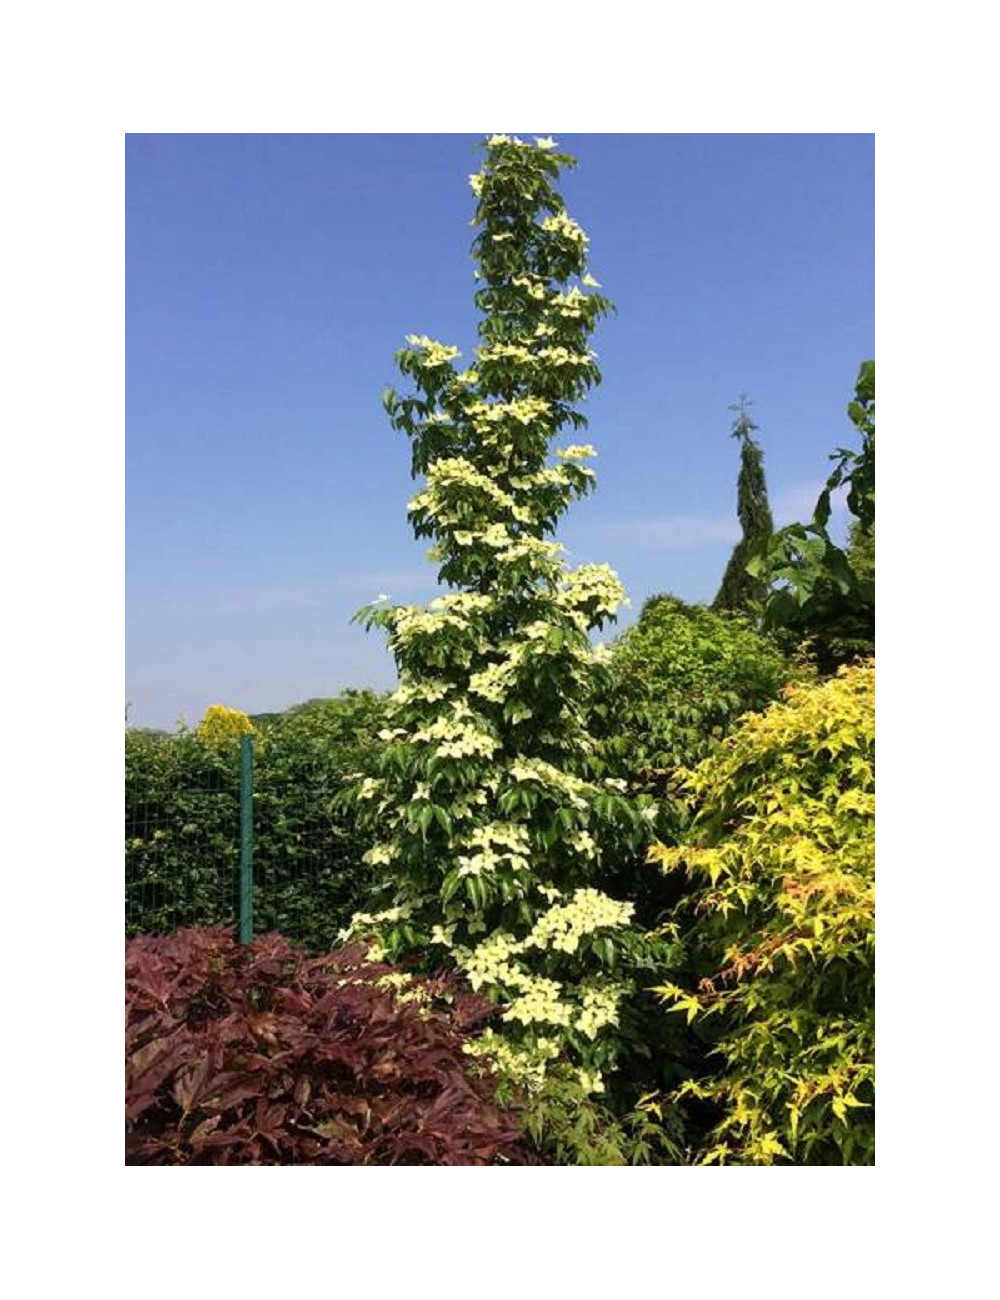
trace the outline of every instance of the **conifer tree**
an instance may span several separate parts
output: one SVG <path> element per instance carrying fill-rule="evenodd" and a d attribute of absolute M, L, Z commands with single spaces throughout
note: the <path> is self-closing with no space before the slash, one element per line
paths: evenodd
<path fill-rule="evenodd" d="M 741 464 L 738 480 L 737 508 L 742 534 L 731 555 L 718 592 L 712 606 L 714 610 L 750 614 L 758 613 L 766 595 L 766 583 L 747 572 L 747 562 L 755 547 L 766 544 L 773 531 L 773 520 L 768 501 L 762 450 L 751 434 L 759 427 L 752 421 L 747 408 L 749 404 L 745 395 L 741 395 L 738 405 L 729 407 L 736 413 L 731 436 L 740 440 Z"/>
<path fill-rule="evenodd" d="M 371 937 L 377 955 L 455 969 L 502 1006 L 503 1035 L 490 1043 L 500 1060 L 540 1068 L 556 1056 L 573 1061 L 586 1088 L 601 1091 L 601 1072 L 615 1057 L 615 1031 L 630 958 L 642 950 L 638 934 L 628 927 L 633 908 L 599 889 L 604 855 L 633 851 L 646 837 L 650 810 L 624 797 L 625 782 L 602 778 L 598 748 L 587 727 L 589 703 L 606 687 L 608 669 L 587 633 L 613 619 L 625 593 L 608 565 L 569 567 L 551 534 L 567 506 L 593 488 L 592 445 L 549 446 L 562 429 L 587 425 L 577 405 L 601 376 L 587 337 L 611 305 L 587 271 L 587 235 L 569 216 L 555 185 L 561 169 L 575 164 L 547 138 L 531 143 L 496 134 L 487 140 L 484 167 L 469 179 L 474 195 L 480 344 L 470 367 L 458 369 L 458 348 L 413 335 L 396 360 L 417 391 L 404 397 L 389 388 L 382 398 L 391 423 L 411 441 L 413 476 L 425 480 L 408 507 L 415 534 L 434 540 L 429 554 L 448 590 L 425 606 L 374 604 L 357 617 L 386 631 L 398 672 L 381 772 L 355 792 L 363 816 L 379 837 L 366 859 L 378 872 L 385 909 L 356 916 L 349 934 Z"/>

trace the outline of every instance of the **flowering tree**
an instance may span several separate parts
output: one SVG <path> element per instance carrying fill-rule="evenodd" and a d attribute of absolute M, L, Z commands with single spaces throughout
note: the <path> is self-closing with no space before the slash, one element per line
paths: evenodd
<path fill-rule="evenodd" d="M 451 964 L 504 1007 L 505 1038 L 487 1042 L 502 1059 L 542 1071 L 546 1059 L 569 1054 L 588 1089 L 601 1090 L 601 1070 L 614 1055 L 614 1030 L 639 936 L 628 928 L 633 908 L 596 888 L 605 856 L 634 850 L 646 832 L 642 809 L 623 796 L 624 782 L 603 778 L 587 719 L 589 705 L 605 686 L 607 670 L 587 634 L 613 618 L 625 595 L 616 575 L 605 564 L 568 568 L 551 534 L 564 510 L 594 486 L 591 445 L 549 446 L 561 430 L 587 424 L 576 405 L 601 377 L 587 338 L 610 305 L 586 270 L 588 238 L 568 214 L 553 182 L 573 161 L 546 138 L 531 144 L 496 134 L 487 140 L 485 165 L 469 179 L 474 195 L 480 344 L 471 368 L 458 369 L 459 350 L 423 336 L 410 336 L 396 361 L 418 391 L 406 397 L 388 389 L 383 400 L 393 426 L 411 439 L 413 475 L 425 481 L 408 508 L 416 536 L 431 538 L 440 581 L 452 589 L 423 608 L 375 603 L 358 617 L 385 630 L 399 671 L 380 776 L 363 781 L 356 794 L 365 821 L 379 835 L 366 860 L 381 871 L 386 910 L 356 916 L 350 933 L 374 937 L 376 956 L 420 956 L 427 965 Z"/>

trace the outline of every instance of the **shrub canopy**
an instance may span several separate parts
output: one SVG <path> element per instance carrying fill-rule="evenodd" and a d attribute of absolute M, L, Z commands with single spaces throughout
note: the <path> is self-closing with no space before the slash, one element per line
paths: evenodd
<path fill-rule="evenodd" d="M 169 937 L 142 936 L 126 944 L 126 1164 L 486 1165 L 532 1162 L 515 1119 L 496 1108 L 490 1076 L 475 1067 L 463 1050 L 470 1034 L 491 1010 L 488 1003 L 438 981 L 419 981 L 383 965 L 367 962 L 359 945 L 322 958 L 306 958 L 276 935 L 261 936 L 250 946 L 239 946 L 226 931 L 188 930 Z"/>
<path fill-rule="evenodd" d="M 610 733 L 604 749 L 610 763 L 636 787 L 663 794 L 666 780 L 675 768 L 694 766 L 706 756 L 714 743 L 728 733 L 743 713 L 760 710 L 773 700 L 795 671 L 771 638 L 757 631 L 747 619 L 688 604 L 671 595 L 657 595 L 646 602 L 636 623 L 611 647 L 616 693 L 606 725 Z"/>
<path fill-rule="evenodd" d="M 874 1162 L 874 663 L 843 669 L 826 683 L 788 686 L 785 700 L 751 717 L 687 778 L 698 813 L 683 847 L 654 846 L 650 856 L 668 871 L 684 871 L 694 889 L 681 910 L 694 918 L 688 937 L 698 976 L 689 988 L 667 983 L 659 990 L 672 1009 L 703 1026 L 723 1067 L 717 1077 L 686 1083 L 676 1095 L 706 1099 L 718 1105 L 720 1117 L 701 1156 L 703 1163 L 869 1164 Z"/>
<path fill-rule="evenodd" d="M 196 730 L 197 737 L 205 743 L 223 745 L 235 738 L 253 734 L 256 730 L 247 713 L 219 704 L 215 704 L 208 707 Z"/>

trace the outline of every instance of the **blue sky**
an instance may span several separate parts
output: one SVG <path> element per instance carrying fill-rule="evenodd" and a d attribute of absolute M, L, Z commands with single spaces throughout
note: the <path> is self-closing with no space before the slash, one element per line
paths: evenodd
<path fill-rule="evenodd" d="M 395 673 L 380 637 L 349 623 L 352 612 L 382 591 L 399 601 L 422 601 L 434 595 L 434 570 L 407 526 L 405 506 L 413 491 L 406 440 L 391 430 L 380 404 L 381 389 L 397 381 L 392 355 L 408 332 L 426 333 L 470 353 L 475 341 L 468 174 L 479 168 L 478 137 L 462 135 L 185 135 L 130 135 L 126 147 L 126 693 L 135 725 L 172 727 L 181 714 L 193 723 L 211 702 L 264 712 L 352 686 L 390 687 Z M 648 594 L 668 589 L 691 601 L 712 599 L 736 535 L 737 444 L 728 437 L 731 402 L 747 391 L 760 429 L 771 502 L 780 523 L 808 516 L 835 446 L 855 444 L 845 411 L 860 360 L 874 354 L 874 137 L 869 135 L 561 135 L 558 143 L 580 160 L 561 186 L 571 213 L 590 235 L 591 269 L 619 310 L 594 332 L 605 380 L 587 403 L 599 490 L 568 513 L 559 532 L 573 562 L 608 561 L 625 581 L 636 611 Z"/>

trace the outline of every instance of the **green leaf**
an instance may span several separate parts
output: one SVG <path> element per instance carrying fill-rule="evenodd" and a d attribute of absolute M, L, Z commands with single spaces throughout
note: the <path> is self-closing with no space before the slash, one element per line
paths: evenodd
<path fill-rule="evenodd" d="M 425 843 L 427 838 L 427 830 L 433 823 L 435 819 L 435 811 L 433 806 L 425 804 L 420 810 L 417 816 L 417 823 Z"/>

